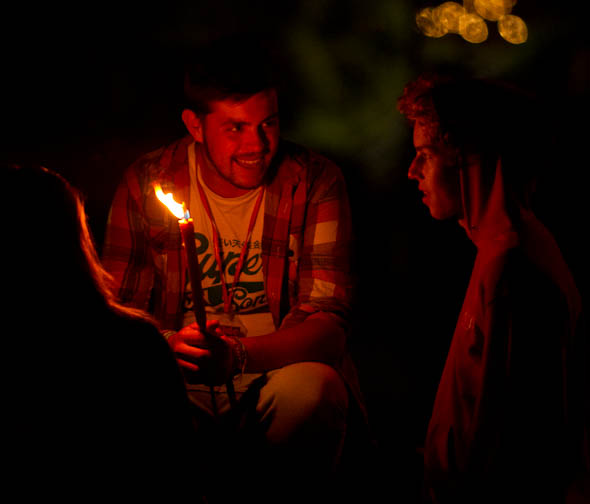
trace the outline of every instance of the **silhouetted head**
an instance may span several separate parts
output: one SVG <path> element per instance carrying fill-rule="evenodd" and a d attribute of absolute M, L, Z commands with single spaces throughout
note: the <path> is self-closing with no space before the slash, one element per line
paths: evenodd
<path fill-rule="evenodd" d="M 88 290 L 88 285 L 91 281 L 90 262 L 95 260 L 95 253 L 86 223 L 84 210 L 78 193 L 61 175 L 39 166 L 19 166 L 13 165 L 3 170 L 3 181 L 6 191 L 2 198 L 3 214 L 9 217 L 9 235 L 12 239 L 11 255 L 11 264 L 16 264 L 14 281 L 19 287 L 30 293 L 30 301 L 32 310 L 39 302 L 55 302 L 53 293 L 63 293 L 70 289 L 80 289 L 85 284 L 84 291 Z"/>
<path fill-rule="evenodd" d="M 407 85 L 398 101 L 398 108 L 414 127 L 414 141 L 417 153 L 408 173 L 409 178 L 417 180 L 420 188 L 425 194 L 424 200 L 435 218 L 462 217 L 459 205 L 459 171 L 471 159 L 477 159 L 484 171 L 488 171 L 489 178 L 493 177 L 498 160 L 501 160 L 505 187 L 523 206 L 528 206 L 535 179 L 544 161 L 543 129 L 534 99 L 526 93 L 504 83 L 474 78 L 455 78 L 437 75 L 423 75 Z"/>
<path fill-rule="evenodd" d="M 6 272 L 4 284 L 14 316 L 40 316 L 55 320 L 61 317 L 65 323 L 86 311 L 103 310 L 107 307 L 116 308 L 121 312 L 127 309 L 118 306 L 110 289 L 110 275 L 102 268 L 88 227 L 82 198 L 79 192 L 62 176 L 44 167 L 31 165 L 9 165 L 2 168 L 2 179 L 5 190 L 0 200 L 0 206 L 7 222 L 9 243 L 5 248 Z"/>

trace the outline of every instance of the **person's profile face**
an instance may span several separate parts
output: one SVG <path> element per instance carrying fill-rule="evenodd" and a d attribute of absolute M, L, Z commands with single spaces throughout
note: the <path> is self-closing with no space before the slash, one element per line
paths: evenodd
<path fill-rule="evenodd" d="M 242 101 L 237 101 L 230 99 L 212 102 L 210 106 L 210 112 L 203 118 L 203 144 L 214 171 L 210 170 L 209 185 L 213 184 L 212 189 L 222 195 L 231 196 L 232 188 L 240 191 L 253 189 L 261 185 L 278 148 L 279 140 L 279 125 L 278 104 L 276 91 L 271 89 L 257 93 Z"/>
<path fill-rule="evenodd" d="M 423 194 L 422 200 L 429 209 L 433 218 L 441 220 L 454 217 L 461 218 L 463 213 L 461 199 L 459 171 L 456 161 L 456 154 L 451 148 L 439 140 L 433 127 L 426 123 L 417 121 L 414 126 L 413 140 L 416 151 L 416 155 L 408 171 L 408 178 L 418 182 L 418 188 Z"/>

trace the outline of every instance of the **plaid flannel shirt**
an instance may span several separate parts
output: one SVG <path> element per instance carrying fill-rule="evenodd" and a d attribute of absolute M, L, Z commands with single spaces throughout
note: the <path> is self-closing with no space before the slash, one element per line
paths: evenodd
<path fill-rule="evenodd" d="M 292 143 L 282 141 L 273 177 L 267 188 L 264 212 L 262 251 L 265 288 L 270 310 L 276 327 L 291 327 L 317 312 L 328 314 L 349 333 L 351 290 L 350 257 L 352 232 L 349 203 L 344 180 L 339 168 L 327 159 Z M 143 156 L 128 168 L 115 194 L 109 214 L 102 258 L 104 266 L 114 277 L 116 294 L 122 303 L 152 312 L 163 330 L 178 330 L 182 327 L 183 315 L 182 307 L 185 272 L 187 267 L 178 222 L 156 197 L 152 184 L 159 181 L 165 192 L 173 192 L 177 200 L 189 201 L 189 179 L 187 149 L 194 139 L 188 136 L 169 146 Z M 336 368 L 348 384 L 362 411 L 366 414 L 353 362 L 347 350 Z"/>
<path fill-rule="evenodd" d="M 321 311 L 331 314 L 346 327 L 349 316 L 351 289 L 350 265 L 351 233 L 350 211 L 344 180 L 338 168 L 328 160 L 296 145 L 283 141 L 278 155 L 280 159 L 276 172 L 268 186 L 264 212 L 262 251 L 266 295 L 276 328 L 300 323 L 311 314 Z M 114 196 L 108 219 L 102 262 L 115 279 L 115 292 L 122 303 L 152 312 L 163 329 L 179 330 L 182 326 L 182 305 L 186 263 L 177 219 L 155 197 L 153 182 L 160 182 L 165 192 L 173 192 L 177 200 L 188 201 L 189 178 L 186 148 L 194 141 L 188 136 L 171 145 L 142 157 L 128 169 Z"/>

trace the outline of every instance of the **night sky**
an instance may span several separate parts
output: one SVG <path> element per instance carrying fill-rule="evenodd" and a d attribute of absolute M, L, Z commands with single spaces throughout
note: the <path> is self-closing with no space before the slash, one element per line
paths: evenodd
<path fill-rule="evenodd" d="M 41 6 L 3 6 L 0 40 L 2 69 L 2 160 L 38 162 L 65 175 L 85 195 L 90 224 L 99 250 L 110 200 L 124 169 L 137 157 L 184 134 L 181 120 L 182 58 L 203 41 L 228 33 L 257 33 L 279 49 L 285 85 L 281 103 L 283 136 L 327 155 L 341 166 L 349 186 L 356 236 L 354 267 L 358 285 L 353 349 L 374 432 L 384 455 L 384 470 L 398 467 L 422 440 L 440 374 L 476 252 L 456 222 L 433 222 L 416 188 L 405 176 L 413 154 L 410 132 L 394 106 L 404 84 L 422 71 L 453 67 L 476 75 L 506 79 L 537 93 L 546 109 L 547 127 L 555 138 L 551 169 L 541 184 L 537 210 L 557 237 L 588 307 L 587 197 L 590 167 L 587 159 L 590 68 L 588 3 L 519 1 L 512 12 L 524 18 L 530 32 L 527 43 L 516 46 L 503 41 L 490 21 L 488 41 L 473 45 L 453 34 L 436 40 L 421 35 L 413 20 L 418 9 L 440 3 L 409 0 L 332 0 L 240 1 L 204 1 L 162 2 L 159 7 L 137 2 L 80 3 L 76 8 L 49 2 Z"/>

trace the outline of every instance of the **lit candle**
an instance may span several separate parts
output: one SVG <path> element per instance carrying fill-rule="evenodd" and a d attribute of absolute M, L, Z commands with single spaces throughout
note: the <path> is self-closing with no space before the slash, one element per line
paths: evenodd
<path fill-rule="evenodd" d="M 210 336 L 206 329 L 206 322 L 207 322 L 201 283 L 201 274 L 195 245 L 193 220 L 190 216 L 190 214 L 184 203 L 180 204 L 175 201 L 171 193 L 164 193 L 160 185 L 156 183 L 154 186 L 155 193 L 157 197 L 170 211 L 178 220 L 186 256 L 189 273 L 189 277 L 192 289 L 193 310 L 197 324 L 201 333 L 207 338 Z M 232 405 L 236 403 L 233 383 L 230 379 L 226 384 L 229 398 Z M 212 399 L 214 400 L 213 390 L 212 392 Z"/>
<path fill-rule="evenodd" d="M 175 201 L 171 193 L 164 193 L 161 188 L 160 184 L 155 184 L 154 187 L 156 195 L 161 202 L 165 205 L 178 220 L 186 256 L 192 290 L 193 304 L 193 310 L 195 318 L 201 332 L 206 334 L 206 319 L 201 282 L 201 276 L 198 261 L 198 257 L 195 246 L 193 221 L 189 213 L 184 204 L 180 204 Z"/>

